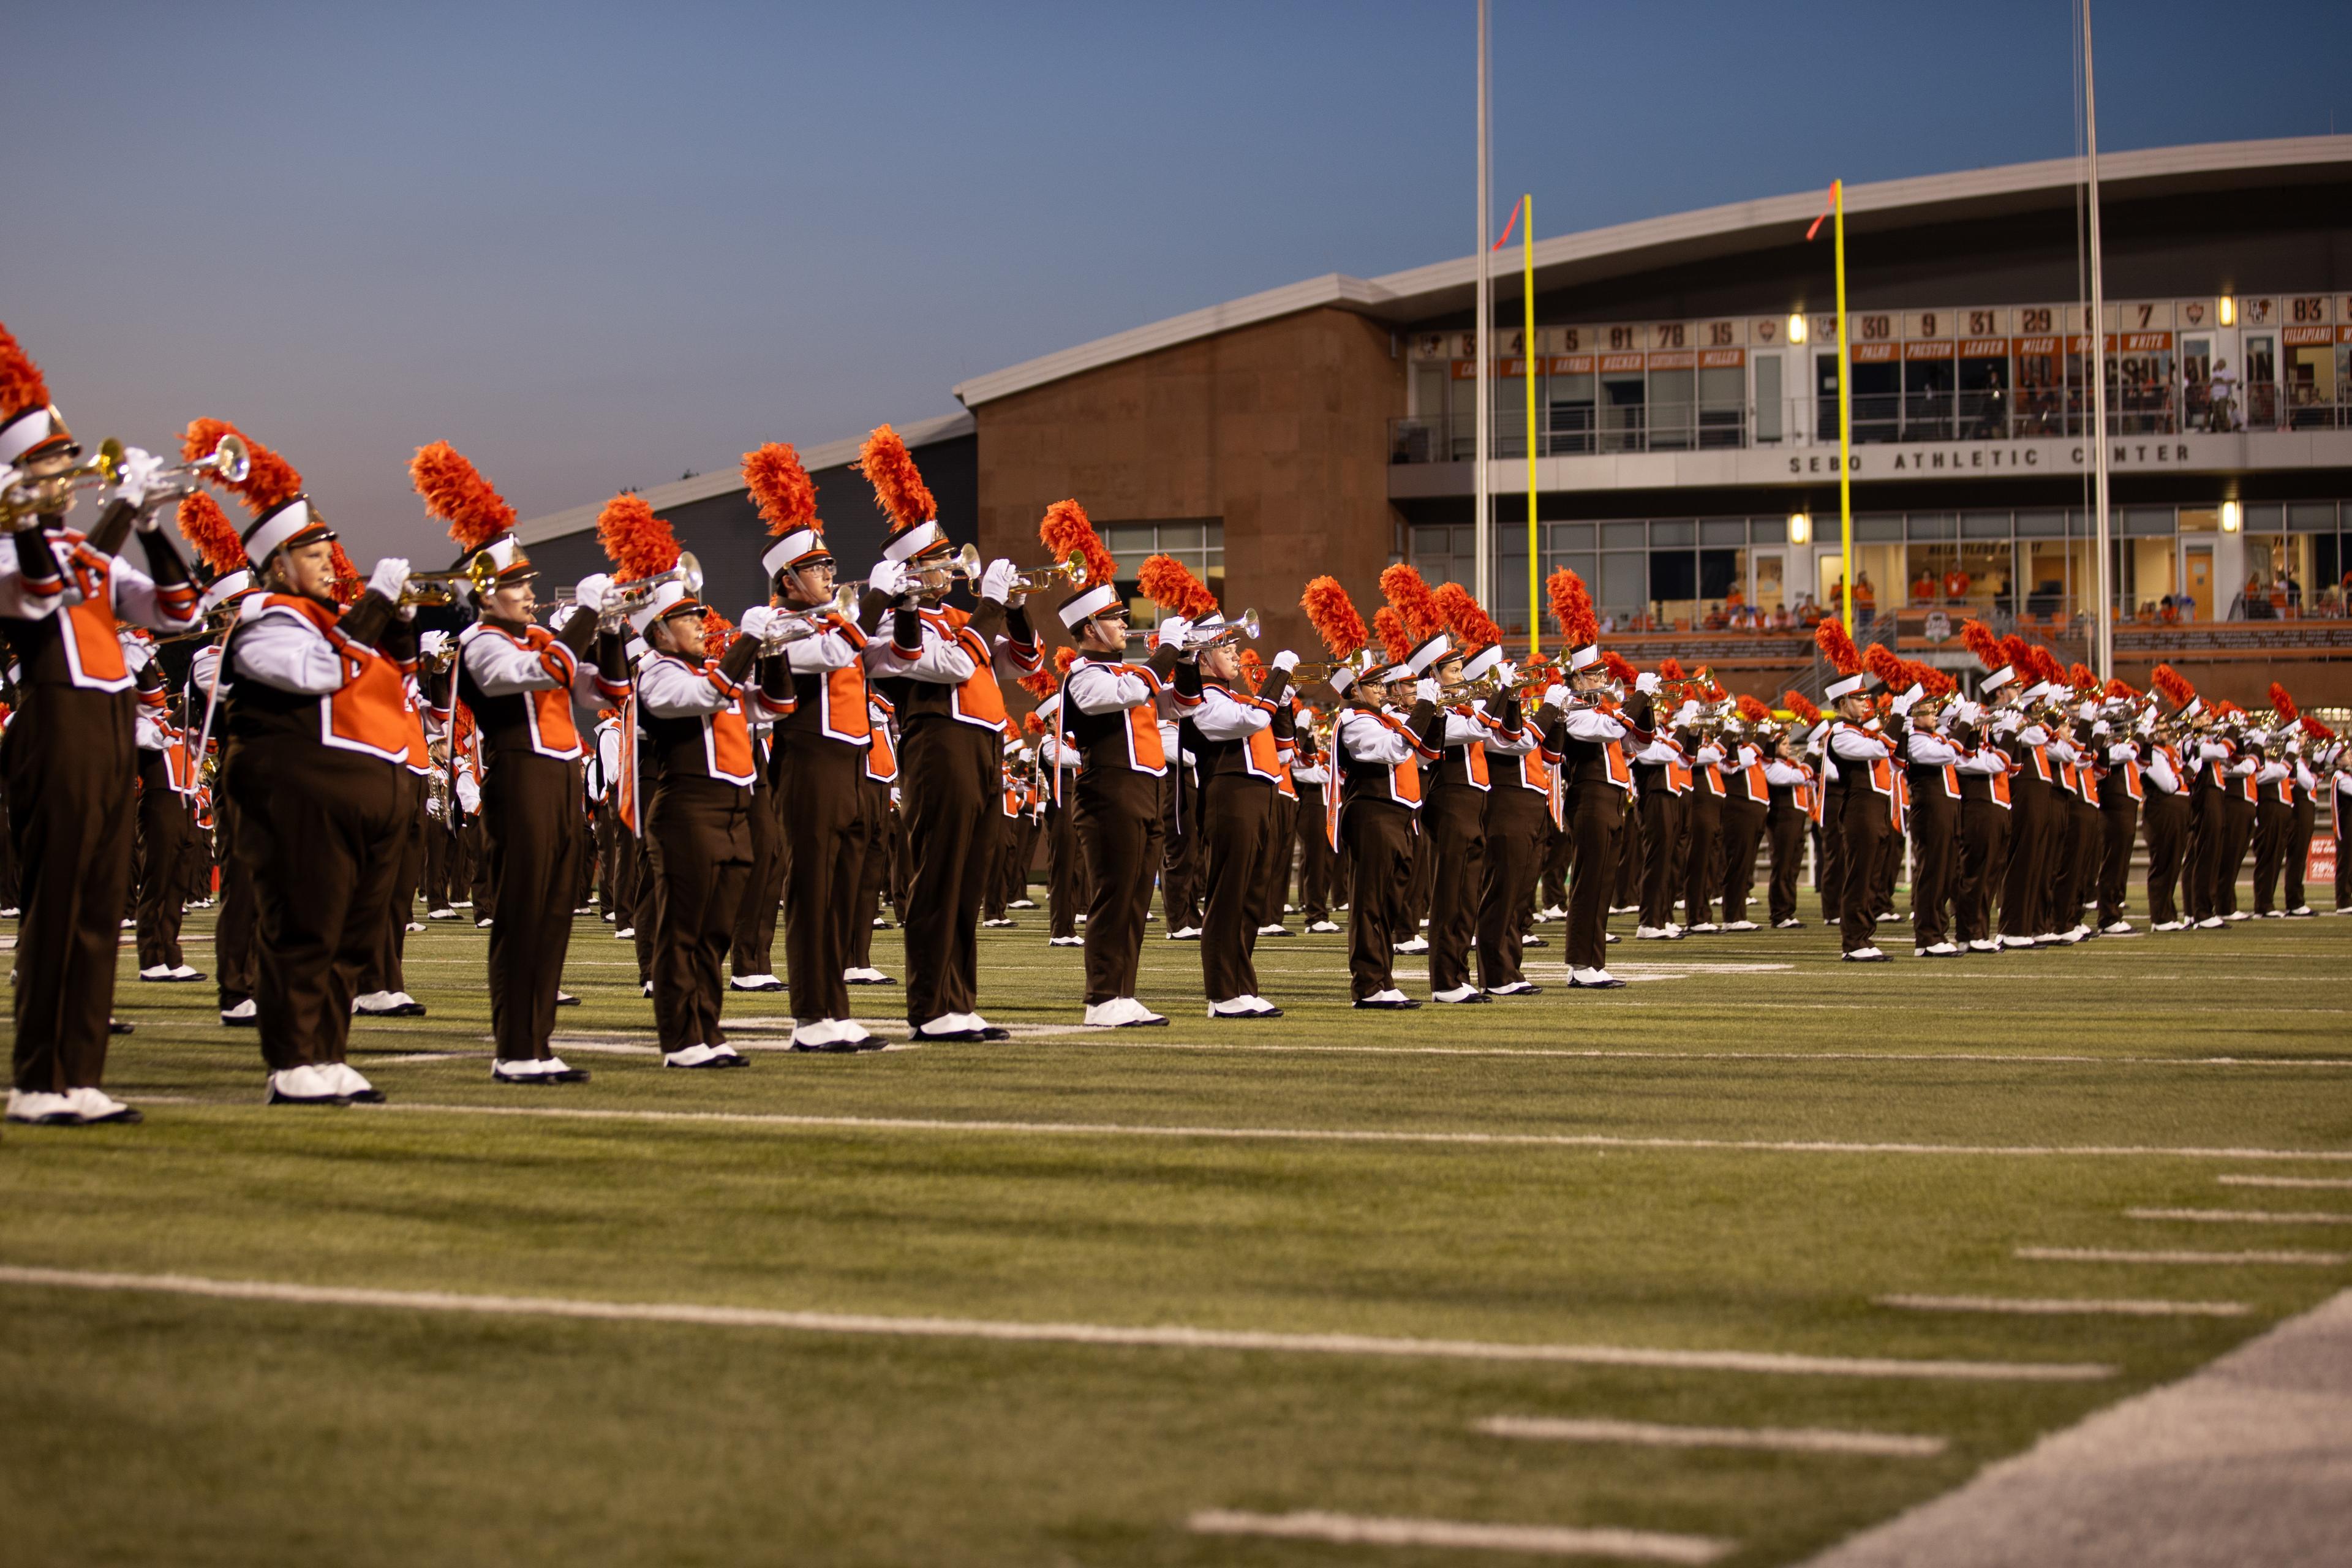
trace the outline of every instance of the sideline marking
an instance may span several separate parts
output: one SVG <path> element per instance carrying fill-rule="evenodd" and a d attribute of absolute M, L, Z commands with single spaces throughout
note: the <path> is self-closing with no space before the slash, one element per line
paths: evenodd
<path fill-rule="evenodd" d="M 2125 1211 L 2127 1217 L 2141 1220 L 2221 1223 L 2237 1222 L 2281 1225 L 2352 1225 L 2352 1214 L 2323 1212 L 2236 1211 L 2186 1208 L 2129 1208 Z"/>
<path fill-rule="evenodd" d="M 2207 1265 L 2304 1265 L 2331 1267 L 2352 1262 L 2352 1253 L 2319 1251 L 2252 1251 L 2224 1252 L 2023 1247 L 2014 1249 L 2013 1256 L 2021 1259 L 2036 1260 Z"/>
<path fill-rule="evenodd" d="M 2352 1189 L 2352 1178 L 2322 1178 L 2241 1174 L 2223 1174 L 2215 1178 L 2219 1184 L 2229 1185 L 2281 1188 L 2322 1189 Z"/>
<path fill-rule="evenodd" d="M 1874 1299 L 1881 1306 L 1931 1311 L 1967 1311 L 2040 1315 L 2105 1314 L 2147 1316 L 2191 1316 L 2232 1317 L 2247 1315 L 2251 1309 L 2242 1303 L 2137 1300 L 2023 1299 L 1969 1296 L 1887 1295 Z"/>
<path fill-rule="evenodd" d="M 1880 1153 L 1983 1157 L 2168 1157 L 2204 1160 L 2299 1160 L 2352 1163 L 2352 1152 L 2151 1146 L 2021 1146 L 1749 1140 L 1362 1129 L 1304 1129 L 841 1116 L 755 1112 L 688 1111 L 431 1103 L 396 1100 L 384 1105 L 351 1108 L 362 1114 L 433 1113 L 795 1128 L 1255 1141 L 1851 1154 Z"/>
<path fill-rule="evenodd" d="M 2111 1378 L 2116 1369 L 2097 1363 L 1972 1362 L 1826 1356 L 1785 1352 L 1442 1340 L 1351 1334 L 902 1316 L 674 1303 L 457 1293 L 0 1266 L 0 1283 L 63 1288 L 501 1316 L 531 1316 L 785 1329 L 818 1332 L 1192 1349 L 1257 1350 L 1292 1352 L 1627 1366 L 1790 1374 L 1974 1381 L 2084 1382 Z"/>
<path fill-rule="evenodd" d="M 1713 1538 L 1632 1530 L 1496 1524 L 1343 1514 L 1316 1510 L 1274 1514 L 1213 1510 L 1192 1514 L 1187 1526 L 1194 1534 L 1272 1537 L 1353 1544 L 1471 1548 L 1551 1556 L 1600 1556 L 1683 1564 L 1709 1564 L 1732 1551 L 1738 1543 Z"/>
<path fill-rule="evenodd" d="M 1610 1419 L 1496 1416 L 1475 1422 L 1475 1429 L 1487 1435 L 1517 1438 L 1681 1447 L 1713 1447 L 1896 1457 L 1936 1457 L 1948 1447 L 1943 1437 L 1810 1428 L 1688 1426 Z"/>
<path fill-rule="evenodd" d="M 2253 1058 L 2223 1057 L 2161 1058 L 1968 1052 L 1763 1052 L 1642 1050 L 1531 1047 L 1481 1047 L 1328 1045 L 1162 1040 L 1120 1037 L 1120 1031 L 1078 1031 L 1093 1037 L 1088 1043 L 1122 1049 L 1205 1052 L 1490 1057 L 1542 1058 L 1720 1061 L 1947 1063 L 1966 1062 L 2036 1065 L 2126 1065 L 2164 1067 L 2221 1067 L 2352 1068 L 2352 1058 Z"/>

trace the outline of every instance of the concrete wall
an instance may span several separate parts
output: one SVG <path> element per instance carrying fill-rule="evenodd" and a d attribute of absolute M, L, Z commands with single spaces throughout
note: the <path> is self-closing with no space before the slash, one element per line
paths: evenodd
<path fill-rule="evenodd" d="M 1380 601 L 1375 582 L 1394 544 L 1396 516 L 1387 498 L 1387 422 L 1406 409 L 1402 351 L 1386 327 L 1345 310 L 1318 310 L 1183 344 L 981 405 L 973 410 L 979 427 L 978 533 L 983 553 L 1034 565 L 1045 559 L 1036 523 L 1052 502 L 1075 496 L 1097 523 L 1222 519 L 1228 612 L 1255 606 L 1267 623 L 1264 648 L 1294 647 L 1309 659 L 1320 657 L 1297 600 L 1307 578 L 1328 570 L 1339 576 L 1368 619 Z"/>

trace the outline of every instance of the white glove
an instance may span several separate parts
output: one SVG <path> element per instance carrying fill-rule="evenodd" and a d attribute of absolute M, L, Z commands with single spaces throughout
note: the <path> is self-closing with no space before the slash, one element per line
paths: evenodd
<path fill-rule="evenodd" d="M 2107 721 L 2102 720 L 2094 721 L 2092 728 L 2092 733 L 2095 737 L 2109 735 L 2112 731 L 2112 728 Z"/>
<path fill-rule="evenodd" d="M 1493 673 L 1500 686 L 1506 689 L 1515 687 L 1517 683 L 1517 669 L 1516 666 L 1507 661 L 1498 664 Z"/>
<path fill-rule="evenodd" d="M 1638 693 L 1655 696 L 1661 689 L 1662 683 L 1660 676 L 1655 671 L 1644 671 L 1638 674 L 1635 682 L 1635 689 Z"/>
<path fill-rule="evenodd" d="M 1559 682 L 1553 682 L 1546 688 L 1541 700 L 1542 704 L 1562 709 L 1566 707 L 1571 699 L 1568 686 Z"/>
<path fill-rule="evenodd" d="M 573 597 L 582 608 L 593 614 L 601 614 L 614 580 L 607 574 L 598 573 L 583 577 L 575 586 Z"/>
<path fill-rule="evenodd" d="M 753 605 L 744 611 L 739 618 L 738 625 L 745 636 L 756 641 L 764 641 L 778 615 L 777 611 L 769 605 Z"/>
<path fill-rule="evenodd" d="M 421 635 L 419 641 L 419 654 L 422 658 L 432 658 L 437 657 L 450 640 L 447 633 L 438 630 L 428 630 Z"/>
<path fill-rule="evenodd" d="M 1899 715 L 1906 715 L 1924 697 L 1924 689 L 1917 684 L 1892 699 L 1890 705 L 1893 711 Z"/>
<path fill-rule="evenodd" d="M 1295 669 L 1300 661 L 1295 651 L 1288 649 L 1284 649 L 1276 654 L 1271 662 L 1271 668 L 1276 670 L 1287 673 Z"/>
<path fill-rule="evenodd" d="M 480 800 L 480 790 L 470 773 L 460 773 L 457 775 L 455 789 L 459 805 L 468 814 L 478 813 Z"/>
<path fill-rule="evenodd" d="M 900 598 L 911 592 L 913 587 L 913 574 L 904 563 L 887 559 L 877 563 L 868 580 L 870 592 L 893 599 Z"/>
<path fill-rule="evenodd" d="M 1017 583 L 1020 570 L 1008 559 L 1000 558 L 989 563 L 982 574 L 979 589 L 979 597 L 1002 603 L 1008 601 Z"/>
<path fill-rule="evenodd" d="M 1980 721 L 1981 710 L 1973 700 L 1963 699 L 1955 704 L 1952 711 L 1954 721 L 1961 724 L 1975 725 Z"/>
<path fill-rule="evenodd" d="M 1423 676 L 1417 680 L 1414 687 L 1415 702 L 1433 702 L 1438 699 L 1440 689 L 1439 684 L 1433 678 Z"/>
<path fill-rule="evenodd" d="M 1675 727 L 1686 727 L 1696 722 L 1699 714 L 1701 705 L 1695 700 L 1688 700 L 1675 714 L 1673 722 Z"/>
<path fill-rule="evenodd" d="M 1185 648 L 1191 631 L 1191 622 L 1181 616 L 1167 616 L 1160 621 L 1157 630 L 1160 645 L 1181 652 Z"/>
<path fill-rule="evenodd" d="M 411 574 L 409 563 L 405 558 L 390 557 L 378 560 L 367 584 L 368 590 L 379 594 L 382 597 L 397 604 Z"/>
<path fill-rule="evenodd" d="M 141 448 L 133 447 L 126 449 L 121 461 L 114 498 L 136 507 L 142 507 L 149 489 L 153 486 L 166 466 L 162 458 Z M 151 532 L 160 526 L 159 508 L 154 510 L 143 510 L 137 521 L 142 532 Z"/>

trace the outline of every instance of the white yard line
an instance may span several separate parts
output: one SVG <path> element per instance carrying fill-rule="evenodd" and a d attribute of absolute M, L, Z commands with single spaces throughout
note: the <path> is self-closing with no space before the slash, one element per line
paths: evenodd
<path fill-rule="evenodd" d="M 2352 1253 L 2301 1250 L 2215 1252 L 2169 1249 L 2154 1250 L 2039 1247 L 2015 1247 L 2013 1257 L 2023 1260 L 2229 1266 L 2263 1265 L 2335 1267 L 2352 1261 Z"/>
<path fill-rule="evenodd" d="M 776 1113 L 442 1104 L 395 1100 L 386 1105 L 354 1109 L 369 1114 L 392 1112 L 530 1116 L 568 1120 L 941 1132 L 1457 1146 L 1587 1148 L 1637 1150 L 1997 1157 L 2155 1157 L 2201 1160 L 2280 1160 L 2352 1161 L 2352 1151 L 2294 1151 L 2203 1147 L 1982 1145 L 1756 1140 L 1366 1129 L 1318 1129 L 1034 1121 L 978 1119 L 856 1117 Z"/>
<path fill-rule="evenodd" d="M 1187 1525 L 1196 1534 L 1305 1540 L 1348 1544 L 1473 1549 L 1555 1557 L 1589 1556 L 1683 1564 L 1706 1564 L 1732 1552 L 1738 1543 L 1711 1538 L 1632 1530 L 1496 1524 L 1344 1514 L 1318 1510 L 1272 1514 L 1215 1510 L 1193 1513 Z"/>
<path fill-rule="evenodd" d="M 2078 1363 L 2017 1363 L 1826 1356 L 1787 1352 L 1558 1343 L 1523 1343 L 1155 1325 L 1036 1322 L 762 1309 L 682 1302 L 621 1302 L 586 1299 L 486 1295 L 0 1266 L 0 1283 L 85 1289 L 467 1314 L 660 1322 L 908 1337 L 1520 1363 L 1562 1363 L 1802 1375 L 2001 1382 L 2087 1382 L 2113 1376 L 2113 1366 Z"/>
<path fill-rule="evenodd" d="M 2216 1180 L 2220 1184 L 2241 1186 L 2307 1189 L 2352 1189 L 2352 1178 L 2322 1178 L 2260 1175 L 2231 1173 L 2218 1176 Z"/>
<path fill-rule="evenodd" d="M 1812 1428 L 1686 1426 L 1609 1419 L 1495 1416 L 1476 1421 L 1474 1429 L 1493 1436 L 1526 1439 L 1676 1447 L 1719 1447 L 1758 1450 L 1924 1458 L 1943 1454 L 1948 1444 L 1942 1437 Z"/>
<path fill-rule="evenodd" d="M 1124 1031 L 1082 1031 L 1091 1043 L 1112 1048 L 1193 1052 L 1524 1058 L 1534 1058 L 1721 1061 L 1953 1063 L 1972 1062 L 2008 1065 L 2123 1065 L 2165 1067 L 2221 1067 L 2352 1068 L 2352 1058 L 2273 1058 L 2111 1057 L 2015 1053 L 1922 1052 L 1762 1052 L 1644 1050 L 1506 1046 L 1493 1047 L 1318 1045 L 1234 1041 L 1190 1041 L 1139 1036 Z"/>
<path fill-rule="evenodd" d="M 2247 1315 L 2251 1309 L 2242 1303 L 2147 1300 L 2019 1299 L 1974 1296 L 1888 1295 L 1874 1299 L 1881 1306 L 1917 1310 L 2050 1315 L 2103 1314 L 2138 1316 L 2189 1316 L 2232 1317 Z"/>
<path fill-rule="evenodd" d="M 2129 1208 L 2125 1211 L 2126 1216 L 2137 1220 L 2205 1223 L 2244 1223 L 2279 1225 L 2352 1225 L 2352 1213 L 2246 1211 L 2181 1208 Z"/>

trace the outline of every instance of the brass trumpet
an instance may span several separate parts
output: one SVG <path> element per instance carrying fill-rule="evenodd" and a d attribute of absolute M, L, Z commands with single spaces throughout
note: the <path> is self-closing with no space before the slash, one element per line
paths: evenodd
<path fill-rule="evenodd" d="M 469 587 L 478 596 L 495 586 L 499 574 L 494 562 L 486 554 L 477 553 L 466 568 L 451 572 L 412 574 L 401 593 L 401 605 L 446 605 L 455 604 L 462 588 Z"/>
<path fill-rule="evenodd" d="M 856 607 L 860 592 L 856 584 L 844 584 L 826 605 L 804 610 L 780 612 L 761 642 L 761 658 L 779 655 L 793 643 L 820 635 L 828 628 L 824 617 L 830 616 L 848 616 Z"/>
<path fill-rule="evenodd" d="M 1240 640 L 1255 642 L 1261 637 L 1261 622 L 1255 608 L 1245 608 L 1237 616 L 1231 618 L 1214 637 L 1196 647 L 1210 647 L 1221 643 Z"/>
<path fill-rule="evenodd" d="M 942 594 L 954 585 L 954 580 L 959 577 L 968 584 L 977 582 L 985 568 L 977 548 L 969 542 L 945 560 L 922 563 L 916 569 L 916 580 L 924 592 Z"/>
<path fill-rule="evenodd" d="M 607 589 L 599 616 L 600 627 L 611 628 L 630 613 L 646 605 L 661 588 L 674 583 L 685 584 L 689 594 L 699 595 L 705 579 L 698 559 L 691 552 L 681 552 L 675 565 L 666 572 L 617 583 Z"/>
<path fill-rule="evenodd" d="M 1056 578 L 1066 577 L 1072 590 L 1082 590 L 1089 585 L 1090 576 L 1083 553 L 1074 550 L 1058 563 L 1021 572 L 1016 578 L 1016 592 L 1024 596 L 1050 587 Z"/>
<path fill-rule="evenodd" d="M 83 488 L 115 484 L 119 479 L 124 446 L 117 437 L 105 437 L 95 456 L 49 474 L 20 479 L 0 492 L 0 529 L 17 532 L 40 515 L 61 513 L 70 507 L 73 491 Z"/>

